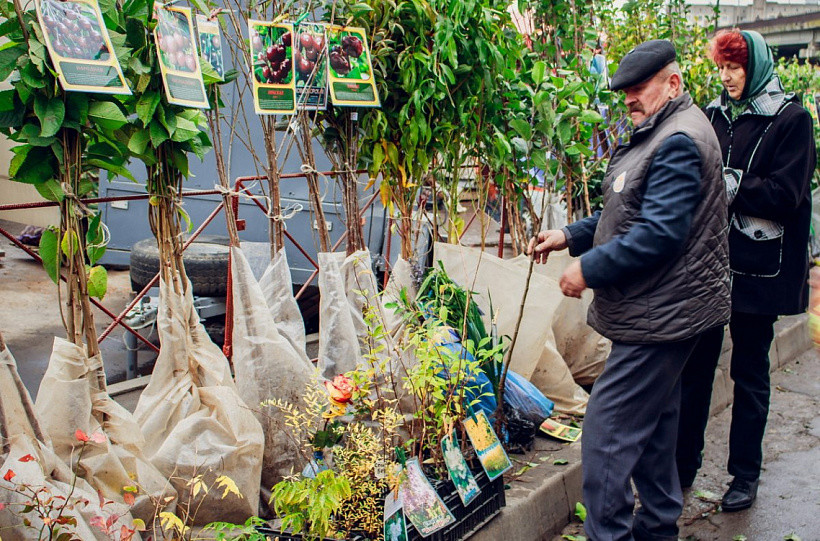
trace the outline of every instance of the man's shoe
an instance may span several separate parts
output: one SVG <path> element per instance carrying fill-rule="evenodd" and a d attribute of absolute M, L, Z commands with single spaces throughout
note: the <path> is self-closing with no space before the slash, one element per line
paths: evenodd
<path fill-rule="evenodd" d="M 748 509 L 752 504 L 756 498 L 759 480 L 749 481 L 737 478 L 733 478 L 729 488 L 722 498 L 721 507 L 724 512 L 733 512 Z"/>

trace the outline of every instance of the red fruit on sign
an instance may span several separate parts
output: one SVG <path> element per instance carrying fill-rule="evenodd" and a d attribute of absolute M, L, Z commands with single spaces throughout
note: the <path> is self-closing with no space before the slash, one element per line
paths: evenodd
<path fill-rule="evenodd" d="M 303 48 L 308 49 L 315 48 L 314 38 L 308 33 L 302 33 L 300 36 L 300 43 Z"/>
<path fill-rule="evenodd" d="M 319 54 L 319 50 L 315 48 L 306 48 L 305 51 L 305 56 L 308 60 L 312 61 L 316 60 Z"/>
<path fill-rule="evenodd" d="M 304 75 L 310 74 L 313 68 L 314 63 L 309 60 L 305 57 L 301 57 L 297 64 L 297 68 L 300 73 Z"/>
<path fill-rule="evenodd" d="M 283 34 L 281 39 L 284 46 L 289 47 L 292 45 L 292 33 L 290 32 L 286 32 L 288 33 Z"/>

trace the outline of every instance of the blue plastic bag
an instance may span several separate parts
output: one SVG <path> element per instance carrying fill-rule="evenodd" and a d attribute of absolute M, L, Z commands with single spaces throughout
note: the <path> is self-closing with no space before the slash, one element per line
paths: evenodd
<path fill-rule="evenodd" d="M 555 404 L 550 400 L 534 385 L 524 377 L 509 369 L 506 377 L 504 396 L 504 402 L 513 408 L 519 411 L 522 417 L 533 422 L 537 427 L 547 418 L 551 415 Z"/>

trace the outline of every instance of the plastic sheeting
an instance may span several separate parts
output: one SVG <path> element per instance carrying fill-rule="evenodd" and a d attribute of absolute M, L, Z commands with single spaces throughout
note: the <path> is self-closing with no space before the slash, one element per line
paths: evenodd
<path fill-rule="evenodd" d="M 29 498 L 13 492 L 16 487 L 27 485 L 35 489 L 44 489 L 49 496 L 66 498 L 71 494 L 70 503 L 89 501 L 87 505 L 77 504 L 74 510 L 66 510 L 65 515 L 76 520 L 77 524 L 68 528 L 78 539 L 89 540 L 95 539 L 106 540 L 111 538 L 100 529 L 89 525 L 96 515 L 106 519 L 110 516 L 121 515 L 113 527 L 118 532 L 121 526 L 132 527 L 133 519 L 124 504 L 110 504 L 100 509 L 98 495 L 83 478 L 77 478 L 72 492 L 73 473 L 51 448 L 48 438 L 42 431 L 28 392 L 20 379 L 15 361 L 9 350 L 0 344 L 0 382 L 0 436 L 2 440 L 2 450 L 0 454 L 0 498 L 5 505 L 0 511 L 0 523 L 2 527 L 2 538 L 7 541 L 25 540 L 35 538 L 43 523 L 35 511 L 21 516 L 22 507 Z M 30 521 L 33 528 L 26 528 L 23 524 L 24 518 Z M 10 471 L 14 474 L 9 481 L 4 479 Z M 97 443 L 89 443 L 86 452 Z M 26 455 L 31 455 L 35 460 L 28 460 Z"/>
<path fill-rule="evenodd" d="M 50 437 L 54 451 L 59 456 L 106 498 L 123 502 L 123 487 L 135 486 L 140 489 L 131 508 L 132 515 L 150 524 L 157 511 L 175 511 L 176 493 L 165 477 L 142 455 L 145 442 L 139 427 L 131 414 L 109 396 L 104 386 L 103 362 L 100 354 L 89 359 L 85 349 L 56 336 L 49 365 L 41 382 L 35 407 L 43 430 Z M 100 432 L 106 436 L 106 442 L 88 446 L 80 458 L 75 450 L 77 443 L 74 432 L 78 429 L 89 435 Z M 160 503 L 167 497 L 174 497 L 166 506 Z"/>
<path fill-rule="evenodd" d="M 556 411 L 582 415 L 585 411 L 588 394 L 574 381 L 570 371 L 557 349 L 552 328 L 552 317 L 563 300 L 563 296 L 555 281 L 539 273 L 533 272 L 515 347 L 511 360 L 510 368 L 529 380 L 554 402 Z M 504 260 L 476 249 L 436 242 L 435 251 L 436 258 L 442 261 L 449 276 L 462 287 L 479 293 L 474 299 L 483 312 L 488 329 L 490 324 L 490 304 L 491 300 L 499 336 L 513 336 L 523 297 L 529 263 L 525 255 L 511 260 Z"/>
<path fill-rule="evenodd" d="M 240 522 L 257 512 L 264 442 L 264 436 L 261 425 L 239 396 L 231 376 L 228 363 L 221 350 L 208 337 L 194 309 L 190 283 L 185 294 L 175 292 L 174 287 L 163 279 L 160 284 L 160 306 L 157 317 L 157 326 L 161 347 L 150 382 L 143 392 L 135 410 L 135 417 L 146 439 L 145 454 L 162 473 L 170 477 L 179 494 L 179 505 L 192 504 L 192 509 L 198 507 L 194 520 L 194 524 L 203 524 L 214 520 Z M 212 490 L 194 496 L 190 481 L 200 474 L 206 486 L 211 486 L 216 476 L 225 475 L 236 484 L 243 498 L 229 494 L 223 499 L 221 490 Z M 177 275 L 172 278 L 177 286 L 184 278 Z"/>
<path fill-rule="evenodd" d="M 304 329 L 298 307 L 293 299 L 290 275 L 283 249 L 275 257 L 259 284 L 255 279 L 248 263 L 240 248 L 231 248 L 231 262 L 233 305 L 233 359 L 236 385 L 240 395 L 250 409 L 256 412 L 265 434 L 265 444 L 262 474 L 262 489 L 268 490 L 285 476 L 300 470 L 300 442 L 289 436 L 283 415 L 275 408 L 266 408 L 260 412 L 259 402 L 275 398 L 297 405 L 305 388 L 310 385 L 313 369 L 304 352 Z M 301 347 L 296 347 L 292 341 L 298 336 L 301 327 Z"/>

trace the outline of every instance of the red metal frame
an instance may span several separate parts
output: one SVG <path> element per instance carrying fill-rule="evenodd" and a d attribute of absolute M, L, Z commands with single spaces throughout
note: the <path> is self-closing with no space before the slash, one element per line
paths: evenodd
<path fill-rule="evenodd" d="M 117 316 L 93 298 L 89 301 L 112 319 L 112 323 L 98 336 L 98 344 L 106 339 L 117 326 L 121 326 L 151 349 L 158 353 L 159 349 L 134 329 L 122 320 L 159 280 L 159 272 L 153 278 Z M 292 235 L 285 230 L 285 235 L 316 269 L 295 296 L 298 300 L 319 273 L 318 265 Z M 150 198 L 149 194 L 81 199 L 84 204 L 105 203 L 121 201 L 144 200 Z M 216 207 L 197 229 L 193 232 L 183 246 L 183 252 L 214 219 L 224 207 L 224 201 L 220 201 Z M 43 201 L 39 202 L 0 205 L 0 211 L 22 210 L 58 206 L 58 202 Z M 11 233 L 0 227 L 0 233 L 37 262 L 42 263 L 42 258 L 14 237 Z M 234 191 L 252 195 L 245 183 L 249 181 L 262 180 L 265 176 L 246 176 L 237 178 L 234 185 Z M 182 191 L 181 197 L 212 195 L 221 194 L 221 190 Z M 362 218 L 379 194 L 378 190 L 359 211 L 358 219 Z M 288 173 L 280 175 L 281 179 L 304 178 L 305 173 Z M 345 231 L 332 247 L 334 252 L 346 237 Z M 254 197 L 255 204 L 267 215 L 268 209 Z M 318 173 L 324 176 L 336 176 L 341 172 L 330 171 Z M 385 255 L 388 263 L 390 255 Z M 61 280 L 66 281 L 65 277 L 61 275 Z"/>

